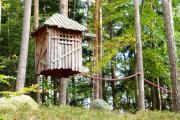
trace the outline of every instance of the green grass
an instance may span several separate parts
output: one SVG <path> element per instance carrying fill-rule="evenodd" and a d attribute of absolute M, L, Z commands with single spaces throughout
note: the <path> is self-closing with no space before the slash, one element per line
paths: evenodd
<path fill-rule="evenodd" d="M 23 110 L 16 112 L 9 112 L 3 113 L 3 110 L 0 114 L 0 120 L 180 120 L 180 114 L 171 112 L 166 112 L 154 111 L 156 112 L 151 111 L 139 112 L 135 114 L 130 114 L 126 113 L 124 114 L 116 112 L 112 112 L 93 110 L 89 110 L 81 108 L 65 106 L 63 107 L 57 107 L 53 106 L 51 107 L 42 107 L 41 106 L 40 111 L 35 111 L 37 112 Z"/>

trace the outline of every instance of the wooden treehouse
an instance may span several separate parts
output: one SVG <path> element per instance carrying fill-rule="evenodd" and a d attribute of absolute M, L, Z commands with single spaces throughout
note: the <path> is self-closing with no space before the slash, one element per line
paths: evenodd
<path fill-rule="evenodd" d="M 61 78 L 63 77 L 65 78 L 78 73 L 81 71 L 82 63 L 82 31 L 86 31 L 86 27 L 85 27 L 77 22 L 70 19 L 69 18 L 57 13 L 48 18 L 43 24 L 32 33 L 32 35 L 35 39 L 36 46 L 35 55 L 35 66 L 36 74 L 39 75 L 41 74 L 47 76 L 53 76 Z"/>

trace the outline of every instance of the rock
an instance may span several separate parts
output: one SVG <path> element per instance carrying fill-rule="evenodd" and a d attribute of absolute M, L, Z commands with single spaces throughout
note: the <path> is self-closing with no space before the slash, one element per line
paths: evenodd
<path fill-rule="evenodd" d="M 14 112 L 17 111 L 17 107 L 15 105 L 11 104 L 10 100 L 3 97 L 4 98 L 0 98 L 0 104 L 1 108 L 0 106 L 0 112 L 2 112 L 6 113 L 10 111 Z"/>
<path fill-rule="evenodd" d="M 29 96 L 25 95 L 21 95 L 19 96 L 15 96 L 8 98 L 2 97 L 4 98 L 0 98 L 0 112 L 9 112 L 24 111 L 38 111 L 39 109 L 39 105 Z"/>
<path fill-rule="evenodd" d="M 97 99 L 93 101 L 92 102 L 90 108 L 93 109 L 106 110 L 110 111 L 114 108 L 105 101 L 101 99 Z"/>

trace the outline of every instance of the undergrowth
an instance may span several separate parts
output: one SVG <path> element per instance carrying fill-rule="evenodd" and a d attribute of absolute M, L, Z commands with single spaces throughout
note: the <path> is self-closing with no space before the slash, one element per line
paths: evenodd
<path fill-rule="evenodd" d="M 41 107 L 39 112 L 28 111 L 24 110 L 16 112 L 9 112 L 3 113 L 1 110 L 0 115 L 0 120 L 180 120 L 180 114 L 171 112 L 152 111 L 137 112 L 136 114 L 124 113 L 120 113 L 116 111 L 112 112 L 95 110 L 89 110 L 82 108 L 72 107 L 66 106 L 62 107 L 53 106 L 49 107 Z"/>

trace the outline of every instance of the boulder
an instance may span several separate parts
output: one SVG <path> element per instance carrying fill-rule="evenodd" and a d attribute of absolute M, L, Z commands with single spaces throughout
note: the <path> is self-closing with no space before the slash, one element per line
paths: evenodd
<path fill-rule="evenodd" d="M 110 111 L 114 108 L 105 101 L 101 99 L 97 99 L 93 101 L 92 102 L 90 108 L 92 109 L 105 110 L 106 110 Z"/>
<path fill-rule="evenodd" d="M 0 98 L 0 112 L 6 112 L 4 113 L 9 112 L 24 111 L 38 111 L 39 109 L 39 105 L 29 96 L 25 95 L 22 95 L 18 96 L 14 96 L 9 98 L 5 98 L 5 97 Z"/>

